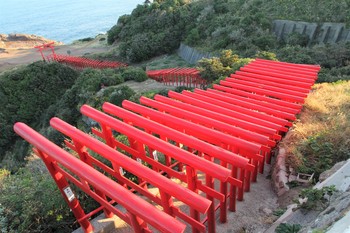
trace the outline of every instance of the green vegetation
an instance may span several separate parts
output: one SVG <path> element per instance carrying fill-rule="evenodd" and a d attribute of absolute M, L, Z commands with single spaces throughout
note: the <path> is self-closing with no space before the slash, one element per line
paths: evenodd
<path fill-rule="evenodd" d="M 71 230 L 75 220 L 67 205 L 61 195 L 57 190 L 57 186 L 49 174 L 40 162 L 39 160 L 28 163 L 26 167 L 19 169 L 16 175 L 10 175 L 9 172 L 0 174 L 0 225 L 1 232 L 67 232 Z"/>
<path fill-rule="evenodd" d="M 158 57 L 149 61 L 147 61 L 143 63 L 140 64 L 148 69 L 146 70 L 154 70 L 170 68 L 179 67 L 190 67 L 194 66 L 189 64 L 180 57 L 178 55 L 172 54 L 170 55 L 166 55 Z"/>
<path fill-rule="evenodd" d="M 333 83 L 315 84 L 307 99 L 299 119 L 294 125 L 292 129 L 283 141 L 283 146 L 287 152 L 287 161 L 288 165 L 294 168 L 298 172 L 311 174 L 315 173 L 314 177 L 317 181 L 320 173 L 332 167 L 336 163 L 350 158 L 350 142 L 348 138 L 350 131 L 350 81 L 340 81 Z"/>
<path fill-rule="evenodd" d="M 66 66 L 56 63 L 36 62 L 25 67 L 4 73 L 0 76 L 0 102 L 3 107 L 0 111 L 0 125 L 3 131 L 3 135 L 0 139 L 0 157 L 1 165 L 12 171 L 16 171 L 24 161 L 23 157 L 27 154 L 28 146 L 23 140 L 18 140 L 12 128 L 14 123 L 18 121 L 23 122 L 40 131 L 58 144 L 63 140 L 55 130 L 47 129 L 49 121 L 53 116 L 57 116 L 73 125 L 82 124 L 79 110 L 80 106 L 86 103 L 90 104 L 95 107 L 100 107 L 104 101 L 109 101 L 119 105 L 123 99 L 127 99 L 135 94 L 129 87 L 115 87 L 127 80 L 133 80 L 141 82 L 147 79 L 147 75 L 142 69 L 129 67 L 115 70 L 111 69 L 95 70 L 97 69 L 85 69 L 80 73 Z"/>
<path fill-rule="evenodd" d="M 212 82 L 220 78 L 229 76 L 229 75 L 233 73 L 237 70 L 244 65 L 249 63 L 252 59 L 245 58 L 241 58 L 236 54 L 232 54 L 234 53 L 230 50 L 223 50 L 220 57 L 206 58 L 200 60 L 198 64 L 198 68 L 200 72 L 202 78 L 207 80 L 210 82 Z"/>
<path fill-rule="evenodd" d="M 90 37 L 86 37 L 88 38 L 78 39 L 79 42 L 89 42 L 94 40 L 94 38 Z"/>
<path fill-rule="evenodd" d="M 282 209 L 279 208 L 277 209 L 274 211 L 273 210 L 273 215 L 277 216 L 278 217 L 282 216 L 286 211 L 288 209 L 284 208 Z"/>
<path fill-rule="evenodd" d="M 190 12 L 185 0 L 171 0 L 163 1 L 159 0 L 149 5 L 138 5 L 133 11 L 131 15 L 124 15 L 118 19 L 118 24 L 111 28 L 108 32 L 108 42 L 112 43 L 116 40 L 121 42 L 119 46 L 121 56 L 126 58 L 132 62 L 137 62 L 147 60 L 155 56 L 171 52 L 178 48 L 185 32 L 187 25 L 191 23 Z"/>
<path fill-rule="evenodd" d="M 334 184 L 333 186 L 328 186 L 324 187 L 321 189 L 312 189 L 314 188 L 303 189 L 301 192 L 301 197 L 303 198 L 307 198 L 307 201 L 302 203 L 300 207 L 307 210 L 321 210 L 325 209 L 328 205 L 330 196 L 332 196 L 336 191 Z"/>
<path fill-rule="evenodd" d="M 30 156 L 25 167 L 20 168 L 15 175 L 11 175 L 10 172 L 4 169 L 0 170 L 0 232 L 6 232 L 70 232 L 79 226 L 75 218 L 57 188 L 56 184 L 47 171 L 45 166 L 38 157 Z M 79 189 L 72 185 L 76 195 L 84 202 L 82 204 L 85 211 L 89 212 L 97 208 L 96 202 Z"/>
<path fill-rule="evenodd" d="M 224 49 L 234 51 L 239 57 L 257 57 L 297 63 L 319 64 L 323 67 L 318 82 L 333 82 L 339 80 L 349 80 L 350 75 L 348 66 L 350 54 L 350 45 L 343 43 L 331 45 L 317 45 L 307 48 L 308 39 L 301 35 L 294 33 L 283 41 L 277 41 L 274 35 L 270 32 L 272 20 L 277 19 L 302 20 L 310 22 L 343 22 L 350 25 L 350 16 L 344 12 L 349 11 L 350 6 L 345 0 L 337 1 L 320 2 L 315 0 L 305 2 L 300 0 L 290 1 L 273 0 L 268 3 L 261 0 L 208 0 L 202 1 L 168 0 L 157 0 L 150 4 L 139 5 L 131 14 L 120 17 L 117 24 L 108 31 L 108 42 L 112 44 L 115 40 L 119 42 L 119 55 L 125 59 L 134 62 L 144 61 L 158 55 L 170 53 L 179 47 L 180 41 L 204 51 L 219 52 Z M 213 80 L 229 72 L 227 68 L 221 66 L 217 59 L 203 60 L 201 67 L 208 70 L 208 76 L 214 72 L 215 74 L 208 79 Z"/>
<path fill-rule="evenodd" d="M 4 73 L 0 76 L 0 94 L 3 107 L 0 111 L 1 117 L 1 126 L 3 133 L 1 138 L 0 171 L 0 228 L 2 232 L 67 232 L 77 227 L 75 219 L 57 189 L 56 185 L 39 159 L 28 162 L 23 158 L 30 153 L 27 142 L 16 137 L 12 129 L 14 123 L 18 121 L 24 122 L 43 134 L 57 144 L 61 144 L 63 140 L 62 135 L 48 126 L 50 118 L 57 116 L 67 122 L 85 129 L 90 128 L 83 122 L 79 110 L 80 106 L 86 103 L 94 107 L 101 108 L 103 102 L 108 101 L 120 106 L 123 99 L 135 98 L 136 93 L 128 87 L 120 84 L 127 80 L 144 81 L 147 77 L 143 69 L 130 67 L 116 70 L 110 69 L 99 70 L 89 69 L 78 72 L 64 65 L 57 63 L 37 62 L 22 68 Z M 89 212 L 96 207 L 94 202 L 77 188 L 77 195 L 84 199 L 84 209 Z"/>
<path fill-rule="evenodd" d="M 300 231 L 302 227 L 300 224 L 293 224 L 281 223 L 275 230 L 276 233 L 296 233 Z"/>
<path fill-rule="evenodd" d="M 181 41 L 189 45 L 198 47 L 211 52 L 223 49 L 231 49 L 244 56 L 254 56 L 257 52 L 277 49 L 288 44 L 292 46 L 299 45 L 305 46 L 305 38 L 297 34 L 293 34 L 283 42 L 277 42 L 275 37 L 270 33 L 271 21 L 275 19 L 303 20 L 310 22 L 350 22 L 350 17 L 346 13 L 350 6 L 345 0 L 337 1 L 320 2 L 316 0 L 306 2 L 301 0 L 291 1 L 274 0 L 267 2 L 260 0 L 214 0 L 196 1 L 174 0 L 157 0 L 151 4 L 140 5 L 129 15 L 125 15 L 119 18 L 118 23 L 108 31 L 108 42 L 120 41 L 121 55 L 132 61 L 146 60 L 154 56 L 170 52 L 178 48 Z"/>
<path fill-rule="evenodd" d="M 4 159 L 6 151 L 8 153 L 11 148 L 15 148 L 16 153 L 12 154 L 8 154 L 10 162 L 14 159 L 23 160 L 27 147 L 18 142 L 14 143 L 16 138 L 12 128 L 14 123 L 18 121 L 22 121 L 35 128 L 39 127 L 42 117 L 42 113 L 51 105 L 55 104 L 61 97 L 74 83 L 78 76 L 77 72 L 70 68 L 56 63 L 47 64 L 43 62 L 36 62 L 28 66 L 9 72 L 3 73 L 0 77 L 0 103 L 2 107 L 0 110 L 0 126 L 3 132 L 0 141 L 0 160 Z"/>
<path fill-rule="evenodd" d="M 137 82 L 142 82 L 148 79 L 148 77 L 144 70 L 143 70 L 140 68 L 133 68 L 129 67 L 131 68 L 125 68 L 122 73 L 121 75 L 125 82 L 126 81 L 133 80 Z"/>

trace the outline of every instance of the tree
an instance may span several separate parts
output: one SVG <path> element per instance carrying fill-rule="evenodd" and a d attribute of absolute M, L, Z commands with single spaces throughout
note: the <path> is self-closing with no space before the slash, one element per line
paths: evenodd
<path fill-rule="evenodd" d="M 198 63 L 198 69 L 200 72 L 201 77 L 209 82 L 211 82 L 221 77 L 229 75 L 231 68 L 227 66 L 225 68 L 219 58 L 215 57 L 208 59 L 207 58 L 201 59 Z"/>

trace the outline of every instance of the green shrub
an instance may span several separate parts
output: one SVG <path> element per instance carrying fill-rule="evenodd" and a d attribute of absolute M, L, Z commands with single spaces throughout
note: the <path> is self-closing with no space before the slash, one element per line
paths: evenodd
<path fill-rule="evenodd" d="M 200 34 L 197 28 L 195 28 L 191 30 L 187 36 L 186 40 L 185 41 L 186 44 L 190 46 L 196 46 L 200 39 Z"/>
<path fill-rule="evenodd" d="M 5 177 L 0 182 L 0 201 L 1 205 L 0 210 L 0 227 L 3 232 L 70 232 L 74 227 L 75 223 L 75 219 L 57 188 L 55 183 L 48 173 L 37 168 L 42 166 L 37 165 L 33 166 L 28 166 L 19 170 L 16 174 Z"/>
<path fill-rule="evenodd" d="M 336 82 L 342 80 L 350 80 L 350 67 L 348 64 L 347 66 L 339 67 L 334 67 L 330 69 L 324 68 L 322 68 L 318 75 L 317 83 L 318 82 Z"/>
<path fill-rule="evenodd" d="M 275 36 L 273 35 L 268 31 L 263 31 L 256 35 L 252 38 L 252 44 L 262 50 L 268 50 L 274 48 L 277 41 Z"/>
<path fill-rule="evenodd" d="M 285 43 L 292 46 L 296 46 L 298 45 L 304 47 L 306 47 L 308 45 L 309 41 L 309 37 L 306 35 L 294 32 L 294 33 L 289 34 L 287 38 L 285 39 Z"/>
<path fill-rule="evenodd" d="M 118 24 L 112 27 L 108 32 L 108 41 L 110 44 L 117 40 L 121 42 L 119 47 L 121 56 L 132 62 L 138 62 L 143 61 L 155 56 L 171 52 L 178 48 L 180 42 L 183 38 L 191 21 L 190 16 L 190 11 L 185 1 L 175 1 L 167 0 L 160 2 L 155 2 L 149 6 L 145 5 L 139 5 L 135 8 L 130 16 L 123 16 L 118 20 Z"/>
<path fill-rule="evenodd" d="M 121 30 L 121 27 L 117 26 L 119 25 L 114 25 L 112 28 L 107 31 L 107 43 L 109 44 L 113 44 Z"/>
<path fill-rule="evenodd" d="M 296 233 L 300 231 L 302 227 L 300 224 L 293 224 L 281 223 L 280 226 L 279 224 L 275 230 L 276 233 Z"/>
<path fill-rule="evenodd" d="M 284 209 L 279 209 L 281 208 L 278 209 L 274 211 L 273 210 L 273 215 L 274 215 L 278 217 L 282 216 L 286 211 L 285 207 Z"/>
<path fill-rule="evenodd" d="M 231 50 L 224 50 L 222 51 L 221 52 L 220 61 L 224 67 L 230 67 L 239 60 L 239 56 L 237 54 L 233 54 L 233 51 Z"/>
<path fill-rule="evenodd" d="M 127 86 L 124 85 L 116 88 L 115 88 L 109 97 L 109 102 L 116 105 L 121 106 L 123 100 L 127 100 L 134 95 L 135 95 L 135 93 L 132 89 Z"/>
<path fill-rule="evenodd" d="M 278 61 L 278 60 L 275 53 L 264 51 L 259 51 L 255 56 L 255 58 L 259 58 L 268 60 L 277 61 Z"/>
<path fill-rule="evenodd" d="M 311 136 L 306 139 L 300 146 L 300 152 L 304 158 L 303 165 L 298 167 L 297 170 L 302 173 L 314 174 L 315 179 L 317 180 L 321 173 L 326 170 L 330 169 L 336 161 L 340 161 L 345 158 L 340 155 L 335 157 L 336 152 L 340 153 L 339 152 L 332 143 L 327 139 L 332 135 L 326 134 L 318 134 L 320 135 Z M 334 159 L 338 157 L 337 160 Z"/>
<path fill-rule="evenodd" d="M 199 61 L 198 64 L 198 69 L 200 72 L 201 77 L 209 82 L 211 82 L 223 76 L 226 76 L 230 74 L 231 67 L 224 67 L 219 58 L 215 57 L 212 58 L 208 59 L 209 58 L 204 58 Z"/>
<path fill-rule="evenodd" d="M 339 67 L 346 66 L 349 64 L 350 58 L 350 43 L 338 43 L 336 44 L 316 45 L 311 48 L 310 47 L 312 57 L 314 58 L 315 63 L 320 64 L 322 67 L 327 68 Z"/>
<path fill-rule="evenodd" d="M 128 67 L 128 68 L 123 71 L 122 71 L 121 75 L 125 81 L 133 80 L 137 82 L 142 82 L 148 79 L 148 77 L 146 73 L 143 69 L 139 68 Z"/>
<path fill-rule="evenodd" d="M 92 41 L 95 39 L 91 37 L 87 37 L 87 38 L 80 39 L 77 41 L 86 42 Z"/>
<path fill-rule="evenodd" d="M 289 62 L 303 64 L 315 64 L 315 60 L 314 60 L 309 48 L 302 47 L 298 45 L 296 46 L 292 46 L 288 45 L 276 51 L 277 56 L 278 60 L 286 62 Z"/>
<path fill-rule="evenodd" d="M 201 77 L 204 79 L 209 80 L 207 81 L 212 82 L 220 78 L 228 76 L 233 73 L 241 67 L 246 64 L 252 61 L 252 59 L 246 58 L 241 58 L 236 54 L 232 54 L 234 53 L 230 50 L 222 50 L 220 58 L 216 57 L 210 58 L 211 59 L 206 58 L 202 59 L 198 62 L 198 66 L 197 68 L 200 72 Z"/>
<path fill-rule="evenodd" d="M 307 210 L 322 210 L 326 208 L 329 203 L 329 199 L 325 197 L 327 194 L 328 198 L 334 194 L 337 191 L 334 185 L 330 186 L 326 186 L 321 189 L 315 189 L 311 188 L 305 189 L 302 190 L 300 196 L 303 198 L 307 198 L 307 201 L 302 203 L 300 207 Z"/>
<path fill-rule="evenodd" d="M 174 91 L 180 93 L 184 90 L 188 90 L 192 91 L 193 89 L 194 88 L 190 88 L 185 86 L 179 86 L 177 87 L 176 87 Z"/>
<path fill-rule="evenodd" d="M 39 125 L 44 111 L 61 98 L 65 91 L 73 85 L 79 74 L 74 70 L 66 66 L 56 63 L 35 62 L 27 66 L 11 71 L 3 73 L 0 77 L 0 103 L 2 107 L 0 110 L 0 126 L 3 132 L 0 141 L 0 159 L 1 161 L 6 151 L 15 144 L 15 135 L 12 129 L 14 122 L 21 121 L 30 125 L 36 129 Z"/>

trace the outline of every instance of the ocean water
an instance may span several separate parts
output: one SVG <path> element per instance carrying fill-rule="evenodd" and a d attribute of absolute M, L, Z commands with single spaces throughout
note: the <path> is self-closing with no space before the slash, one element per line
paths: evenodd
<path fill-rule="evenodd" d="M 21 33 L 38 35 L 50 39 L 66 43 L 70 43 L 78 39 L 89 37 L 93 37 L 100 33 L 106 33 L 111 27 L 117 23 L 119 16 L 130 13 L 138 4 L 142 4 L 145 0 L 0 0 L 0 34 Z"/>

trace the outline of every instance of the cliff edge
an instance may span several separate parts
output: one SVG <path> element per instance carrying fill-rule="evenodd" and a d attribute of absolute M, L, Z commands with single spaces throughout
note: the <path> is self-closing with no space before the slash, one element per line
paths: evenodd
<path fill-rule="evenodd" d="M 29 48 L 33 48 L 33 47 L 44 43 L 48 43 L 54 41 L 43 37 L 35 35 L 21 34 L 7 34 L 9 35 L 4 34 L 0 34 L 0 51 L 1 49 L 4 53 L 6 49 L 10 49 Z M 58 45 L 60 45 L 64 43 L 58 42 L 54 42 Z"/>

